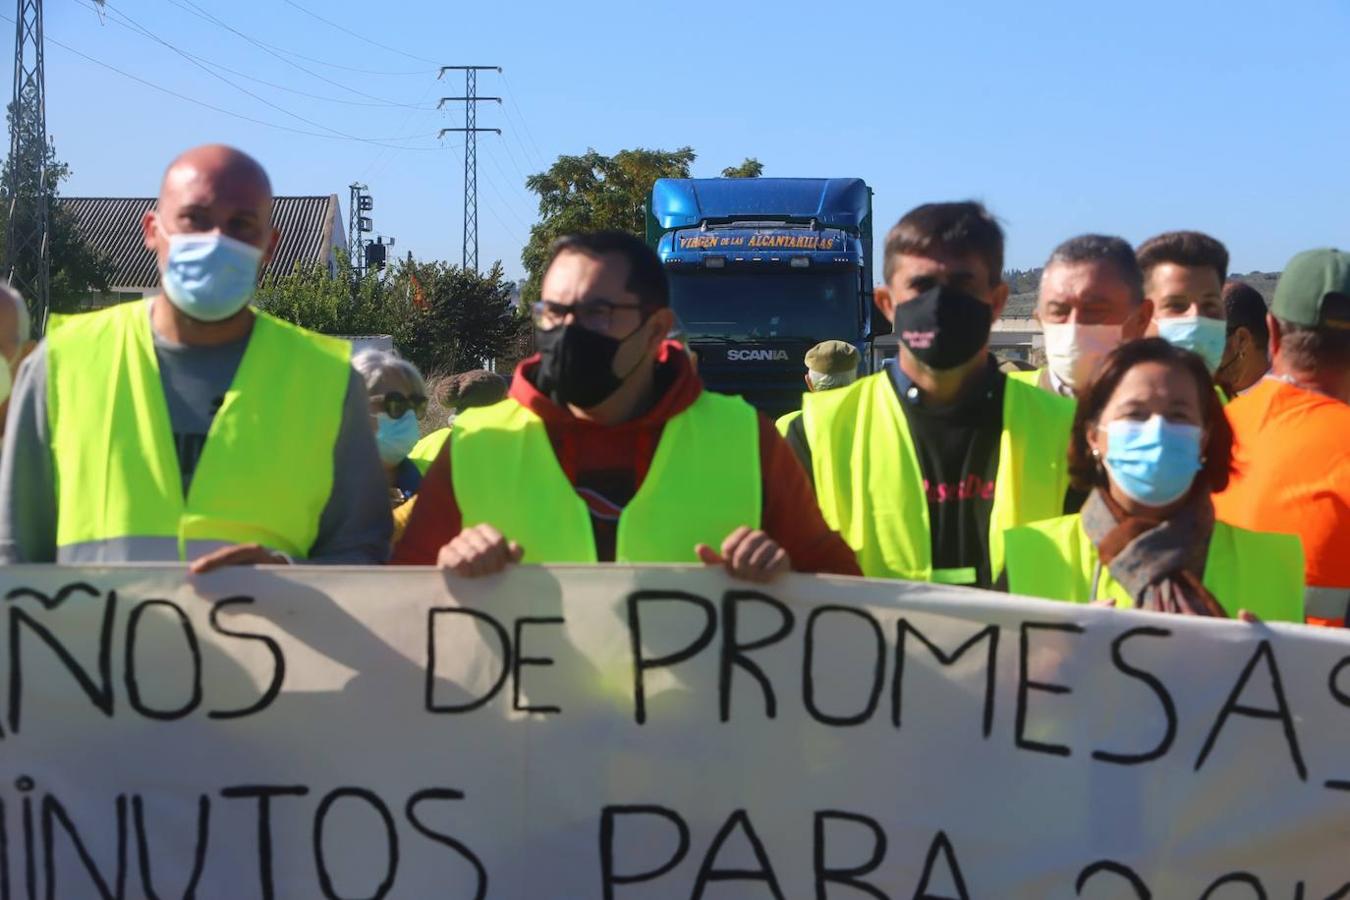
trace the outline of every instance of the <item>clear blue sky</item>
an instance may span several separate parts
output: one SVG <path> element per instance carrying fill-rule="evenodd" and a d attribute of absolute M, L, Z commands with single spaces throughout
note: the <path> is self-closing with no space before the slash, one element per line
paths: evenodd
<path fill-rule="evenodd" d="M 1038 266 L 1058 240 L 1091 229 L 1136 240 L 1173 228 L 1206 229 L 1229 244 L 1235 272 L 1278 269 L 1293 252 L 1316 245 L 1350 246 L 1350 1 L 1299 2 L 928 3 L 895 2 L 732 4 L 469 2 L 450 0 L 191 0 L 224 23 L 277 50 L 273 54 L 190 11 L 189 0 L 113 0 L 102 26 L 89 0 L 46 0 L 48 123 L 60 156 L 74 168 L 65 195 L 151 195 L 169 158 L 191 144 L 224 140 L 263 160 L 279 194 L 339 193 L 346 217 L 348 183 L 366 181 L 375 199 L 374 225 L 420 258 L 460 258 L 463 152 L 434 138 L 438 128 L 463 125 L 462 114 L 433 111 L 438 97 L 462 94 L 462 75 L 437 83 L 434 64 L 501 64 L 506 74 L 482 73 L 479 93 L 507 98 L 481 107 L 479 126 L 501 126 L 505 135 L 480 135 L 480 258 L 502 260 L 512 278 L 522 274 L 519 253 L 537 210 L 522 181 L 562 153 L 690 146 L 698 152 L 695 175 L 711 176 L 751 155 L 773 176 L 862 176 L 876 189 L 878 236 L 909 207 L 927 200 L 981 198 L 1006 222 L 1009 267 Z M 287 128 L 391 141 L 400 148 L 280 131 L 171 97 L 56 47 L 56 41 L 187 97 Z M 243 93 L 168 48 L 121 24 L 127 17 L 255 96 Z M 381 49 L 311 17 L 293 2 L 398 51 Z"/>

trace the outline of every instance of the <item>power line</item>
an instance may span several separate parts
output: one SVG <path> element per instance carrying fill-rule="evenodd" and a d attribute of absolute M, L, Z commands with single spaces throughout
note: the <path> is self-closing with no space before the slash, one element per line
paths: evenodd
<path fill-rule="evenodd" d="M 505 195 L 504 196 L 489 174 L 485 172 L 484 177 L 493 192 L 501 202 L 503 208 L 507 210 L 527 232 L 531 227 L 515 210 Z"/>
<path fill-rule="evenodd" d="M 536 205 L 536 201 L 529 193 L 514 182 L 494 156 L 488 156 L 492 163 L 507 184 L 515 185 L 520 197 L 521 197 L 531 206 Z"/>
<path fill-rule="evenodd" d="M 397 106 L 397 102 L 358 90 L 313 71 L 295 62 L 290 57 L 299 55 L 272 46 L 237 29 L 197 6 L 192 0 L 167 0 L 171 4 L 232 33 L 292 67 L 313 77 L 353 94 Z"/>
<path fill-rule="evenodd" d="M 539 157 L 532 152 L 528 145 L 517 137 L 517 145 L 527 166 L 538 166 L 541 170 L 548 168 Z M 511 112 L 510 106 L 503 106 L 504 110 L 510 123 L 518 134 L 523 134 L 524 121 Z"/>
<path fill-rule="evenodd" d="M 207 109 L 238 119 L 282 131 L 313 137 L 318 137 L 333 140 L 350 140 L 394 149 L 433 152 L 443 149 L 439 147 L 414 147 L 389 143 L 398 140 L 408 140 L 431 136 L 427 134 L 419 134 L 388 138 L 372 138 L 348 137 L 320 132 L 313 132 L 263 120 L 230 110 L 169 89 L 98 59 L 47 35 L 45 41 L 87 61 L 162 93 Z M 0 19 L 13 24 L 15 19 L 0 13 Z"/>
<path fill-rule="evenodd" d="M 515 99 L 515 91 L 505 73 L 503 71 L 502 78 L 508 97 L 518 113 L 527 138 L 534 149 L 541 165 L 546 169 L 547 158 L 540 150 L 521 108 Z"/>
<path fill-rule="evenodd" d="M 352 106 L 371 108 L 407 108 L 434 111 L 428 106 L 387 101 L 371 101 L 351 100 L 312 93 L 262 79 L 183 49 L 156 35 L 127 15 L 105 5 L 97 6 L 81 3 L 103 16 L 109 9 L 114 15 L 113 23 L 143 37 L 160 43 L 193 60 L 239 77 L 277 90 L 320 101 Z"/>
<path fill-rule="evenodd" d="M 518 242 L 523 246 L 527 241 L 510 225 L 496 212 L 495 208 L 491 203 L 486 206 L 488 213 L 496 220 L 508 237 Z M 489 186 L 500 198 L 501 196 L 491 178 L 486 179 Z M 530 232 L 530 226 L 526 225 L 522 224 L 527 234 Z"/>
<path fill-rule="evenodd" d="M 399 155 L 399 151 L 382 148 L 375 155 L 362 171 L 359 178 L 363 180 L 383 170 L 384 166 Z M 436 81 L 430 81 L 419 99 L 419 103 L 428 101 L 430 94 L 437 86 Z M 405 129 L 413 117 L 414 112 L 408 112 L 403 118 L 399 125 L 399 130 Z M 461 145 L 457 145 L 449 149 L 459 149 Z"/>
<path fill-rule="evenodd" d="M 417 61 L 429 63 L 435 65 L 435 61 L 383 44 L 320 15 L 291 0 L 283 0 L 290 6 L 319 21 L 367 43 L 387 51 L 392 52 Z"/>
<path fill-rule="evenodd" d="M 519 186 L 523 189 L 524 185 L 528 182 L 528 178 L 521 167 L 517 162 L 514 154 L 505 140 L 503 140 L 503 147 L 506 151 L 508 158 L 520 179 Z"/>
<path fill-rule="evenodd" d="M 124 19 L 144 36 L 162 45 L 203 71 L 238 91 L 271 108 L 307 125 L 328 131 L 337 136 L 355 140 L 361 140 L 356 136 L 308 118 L 283 107 L 248 89 L 239 85 L 195 59 L 189 54 L 145 28 L 138 22 L 120 11 L 113 9 L 114 14 Z"/>
<path fill-rule="evenodd" d="M 436 68 L 398 71 L 376 70 L 349 66 L 305 55 L 293 50 L 259 39 L 250 38 L 241 32 L 234 32 L 256 44 L 289 56 L 331 68 L 366 75 L 395 77 L 424 76 L 435 72 Z M 176 3 L 182 9 L 208 21 L 231 30 L 228 25 L 211 17 L 209 13 L 195 9 L 189 9 Z"/>

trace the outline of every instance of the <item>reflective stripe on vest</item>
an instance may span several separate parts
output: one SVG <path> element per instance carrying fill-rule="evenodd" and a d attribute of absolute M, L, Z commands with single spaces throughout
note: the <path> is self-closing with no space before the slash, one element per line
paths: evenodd
<path fill-rule="evenodd" d="M 758 413 L 741 399 L 704 391 L 690 407 L 666 422 L 646 477 L 618 520 L 616 562 L 696 563 L 695 545 L 703 542 L 717 549 L 737 526 L 759 527 L 762 509 Z M 487 522 L 524 548 L 526 563 L 597 562 L 589 508 L 572 486 L 558 461 L 541 418 L 511 398 L 495 405 L 467 410 L 457 417 L 450 436 L 451 477 L 465 528 Z"/>
<path fill-rule="evenodd" d="M 1304 593 L 1305 615 L 1308 623 L 1340 627 L 1344 627 L 1350 616 L 1350 588 L 1308 586 Z"/>
<path fill-rule="evenodd" d="M 905 416 L 889 373 L 882 371 L 844 389 L 808 395 L 803 408 L 804 425 L 811 448 L 816 493 L 825 519 L 854 549 L 866 576 L 972 584 L 974 568 L 933 571 L 930 519 L 921 468 Z M 996 579 L 1003 569 L 1003 531 L 1016 525 L 1060 515 L 1068 487 L 1067 454 L 1073 402 L 1012 379 L 1005 383 L 1002 431 L 990 527 L 989 558 L 991 577 Z"/>
<path fill-rule="evenodd" d="M 301 559 L 309 554 L 333 484 L 333 454 L 350 377 L 350 344 L 313 334 L 258 312 L 239 368 L 210 426 L 186 499 L 154 346 L 147 303 L 129 302 L 103 311 L 72 317 L 48 336 L 48 416 L 56 484 L 58 557 L 70 557 L 62 549 L 78 547 L 81 558 L 98 554 L 92 545 L 105 540 L 135 546 L 138 539 L 172 539 L 182 560 L 195 543 L 256 543 Z"/>
<path fill-rule="evenodd" d="M 1208 552 L 1203 582 L 1231 617 L 1246 609 L 1264 620 L 1303 622 L 1303 550 L 1298 536 L 1250 531 L 1216 521 Z M 1014 529 L 1007 534 L 1008 586 L 1010 593 L 1082 603 L 1092 602 L 1092 581 L 1099 557 L 1095 546 L 1083 530 L 1081 516 L 1074 514 Z M 1097 590 L 1098 597 L 1115 599 L 1117 606 L 1129 608 L 1134 604 L 1126 589 L 1103 568 Z"/>

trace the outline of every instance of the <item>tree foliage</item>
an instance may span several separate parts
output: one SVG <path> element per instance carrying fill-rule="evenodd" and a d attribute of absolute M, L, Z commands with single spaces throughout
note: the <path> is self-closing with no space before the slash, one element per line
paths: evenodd
<path fill-rule="evenodd" d="M 561 235 L 581 231 L 612 229 L 626 231 L 640 236 L 645 233 L 644 203 L 658 177 L 687 178 L 696 155 L 690 147 L 673 151 L 639 149 L 623 150 L 613 156 L 605 156 L 592 149 L 579 156 L 560 156 L 549 170 L 529 177 L 525 185 L 539 196 L 540 221 L 532 227 L 529 241 L 521 254 L 527 272 L 526 298 L 536 300 L 550 245 Z"/>
<path fill-rule="evenodd" d="M 410 292 L 422 291 L 423 303 L 415 306 L 404 333 L 395 336 L 399 348 L 426 373 L 447 374 L 481 367 L 487 361 L 511 355 L 521 334 L 529 329 L 529 321 L 513 304 L 511 283 L 505 277 L 500 262 L 482 274 L 443 262 L 406 266 Z"/>
<path fill-rule="evenodd" d="M 753 157 L 747 157 L 740 165 L 723 169 L 722 178 L 757 178 L 761 176 L 764 166 L 759 160 Z"/>
<path fill-rule="evenodd" d="M 84 295 L 91 289 L 107 291 L 113 274 L 111 261 L 88 244 L 79 233 L 73 216 L 56 202 L 60 185 L 70 177 L 71 171 L 68 165 L 57 158 L 54 144 L 48 135 L 42 151 L 45 157 L 45 185 L 48 197 L 49 292 L 51 311 L 60 313 L 76 311 Z M 7 157 L 0 173 L 0 248 L 4 247 L 10 225 L 9 218 L 13 197 L 14 173 L 17 164 L 20 179 L 20 197 L 32 197 L 38 193 L 40 160 L 34 158 L 15 160 Z M 35 284 L 37 271 L 35 254 L 24 254 L 17 260 L 16 285 Z M 35 211 L 30 204 L 20 202 L 15 208 L 23 219 L 17 225 L 31 229 Z M 11 103 L 7 110 L 7 122 L 12 126 L 16 108 Z M 8 277 L 11 262 L 6 259 L 0 277 Z M 31 309 L 35 298 L 27 297 Z"/>
<path fill-rule="evenodd" d="M 427 376 L 452 373 L 480 367 L 485 360 L 509 358 L 518 347 L 520 335 L 528 329 L 528 322 L 512 305 L 512 284 L 504 278 L 500 264 L 481 274 L 442 262 L 422 263 L 402 261 L 383 272 L 372 271 L 354 283 L 345 260 L 339 260 L 339 273 L 333 278 L 323 266 L 300 267 L 261 286 L 255 304 L 280 318 L 322 333 L 347 335 L 390 334 L 398 350 Z"/>
<path fill-rule="evenodd" d="M 297 265 L 291 273 L 266 280 L 259 288 L 255 297 L 255 305 L 285 320 L 320 333 L 337 335 L 396 334 L 396 330 L 410 317 L 411 306 L 406 297 L 385 283 L 378 272 L 372 271 L 354 285 L 347 260 L 339 256 L 337 277 L 330 275 L 326 267 L 319 264 Z"/>
<path fill-rule="evenodd" d="M 591 149 L 581 156 L 560 156 L 548 171 L 528 177 L 525 185 L 539 197 L 539 222 L 532 227 L 529 240 L 521 254 L 528 278 L 521 294 L 527 300 L 536 300 L 551 243 L 564 234 L 605 229 L 623 230 L 643 238 L 646 230 L 645 207 L 655 181 L 660 178 L 688 178 L 696 155 L 692 148 L 684 147 L 674 151 L 638 149 L 623 150 L 610 157 Z M 764 166 L 756 159 L 748 158 L 738 166 L 723 170 L 724 177 L 759 177 Z"/>

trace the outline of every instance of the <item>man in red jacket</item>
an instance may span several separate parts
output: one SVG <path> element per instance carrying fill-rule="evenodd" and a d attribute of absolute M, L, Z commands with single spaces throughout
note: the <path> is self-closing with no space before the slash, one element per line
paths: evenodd
<path fill-rule="evenodd" d="M 492 575 L 513 562 L 699 562 L 724 566 L 731 575 L 762 582 L 787 571 L 861 574 L 851 548 L 825 524 L 804 471 L 771 422 L 739 399 L 706 392 L 680 345 L 664 339 L 674 324 L 664 270 L 654 252 L 635 237 L 613 231 L 566 237 L 555 243 L 534 314 L 539 354 L 519 364 L 507 401 L 458 416 L 450 439 L 420 485 L 417 506 L 393 557 L 396 564 L 437 564 L 462 576 Z"/>

